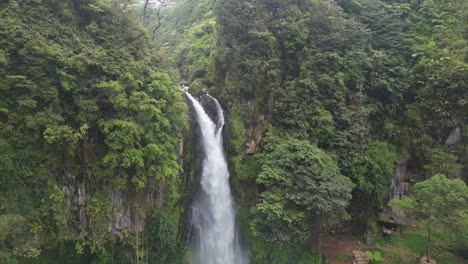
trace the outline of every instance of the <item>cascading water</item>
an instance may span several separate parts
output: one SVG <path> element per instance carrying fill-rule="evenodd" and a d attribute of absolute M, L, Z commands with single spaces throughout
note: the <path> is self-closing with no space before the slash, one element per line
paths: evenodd
<path fill-rule="evenodd" d="M 224 155 L 222 137 L 222 129 L 224 125 L 224 117 L 222 108 L 216 99 L 207 94 L 216 105 L 217 111 L 217 124 L 214 123 L 205 111 L 200 103 L 194 98 L 184 89 L 193 106 L 200 129 L 201 144 L 204 154 L 204 158 L 202 166 L 201 189 L 199 195 L 195 198 L 192 209 L 191 223 L 194 230 L 196 242 L 195 245 L 197 251 L 191 262 L 193 264 L 248 264 L 248 259 L 247 254 L 242 249 L 236 224 L 236 219 L 234 206 L 234 202 L 229 184 L 229 174 L 226 160 Z"/>

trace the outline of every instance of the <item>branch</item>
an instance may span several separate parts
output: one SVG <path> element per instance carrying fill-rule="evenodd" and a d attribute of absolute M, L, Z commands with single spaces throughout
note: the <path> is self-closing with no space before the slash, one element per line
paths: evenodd
<path fill-rule="evenodd" d="M 152 37 L 153 42 L 155 37 L 155 32 L 159 29 L 161 25 L 160 20 L 161 20 L 160 13 L 162 8 L 168 5 L 166 0 L 157 0 L 158 4 L 157 14 L 156 12 L 157 19 L 156 24 L 153 30 Z M 147 2 L 150 0 L 146 0 Z"/>
<path fill-rule="evenodd" d="M 149 2 L 149 0 L 145 0 L 144 6 L 143 17 L 143 23 L 145 23 L 146 13 Z"/>

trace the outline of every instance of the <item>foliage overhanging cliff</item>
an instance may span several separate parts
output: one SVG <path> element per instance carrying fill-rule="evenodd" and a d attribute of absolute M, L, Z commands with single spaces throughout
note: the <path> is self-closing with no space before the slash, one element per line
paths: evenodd
<path fill-rule="evenodd" d="M 72 260 L 73 251 L 97 254 L 103 261 L 111 255 L 118 255 L 123 264 L 139 258 L 152 242 L 143 236 L 147 220 L 155 218 L 155 225 L 164 218 L 153 215 L 153 207 L 163 211 L 166 204 L 173 210 L 163 217 L 178 217 L 176 204 L 183 191 L 179 176 L 181 169 L 178 158 L 179 143 L 187 126 L 187 106 L 166 66 L 166 60 L 157 53 L 157 49 L 150 43 L 146 30 L 127 1 L 42 1 L 38 0 L 24 1 L 11 0 L 0 2 L 0 231 L 0 259 L 30 263 L 40 255 L 45 256 L 50 248 L 62 248 L 65 259 Z M 166 227 L 167 241 L 177 234 L 177 226 Z M 57 255 L 43 262 L 61 261 Z M 126 250 L 113 250 L 114 245 Z M 70 251 L 67 240 L 72 242 Z"/>

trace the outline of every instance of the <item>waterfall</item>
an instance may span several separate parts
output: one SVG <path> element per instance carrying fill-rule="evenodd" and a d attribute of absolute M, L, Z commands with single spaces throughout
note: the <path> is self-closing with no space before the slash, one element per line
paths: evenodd
<path fill-rule="evenodd" d="M 217 110 L 217 124 L 214 123 L 205 111 L 200 103 L 187 92 L 187 89 L 183 89 L 192 103 L 196 114 L 196 118 L 200 128 L 200 141 L 204 154 L 202 165 L 201 188 L 199 194 L 195 197 L 192 209 L 191 224 L 194 230 L 196 252 L 192 258 L 191 264 L 247 264 L 248 260 L 247 255 L 242 248 L 239 237 L 238 227 L 237 229 L 234 202 L 229 184 L 229 175 L 227 163 L 224 155 L 222 137 L 222 129 L 224 125 L 224 116 L 223 111 L 218 101 L 209 95 L 208 96 L 215 102 Z"/>

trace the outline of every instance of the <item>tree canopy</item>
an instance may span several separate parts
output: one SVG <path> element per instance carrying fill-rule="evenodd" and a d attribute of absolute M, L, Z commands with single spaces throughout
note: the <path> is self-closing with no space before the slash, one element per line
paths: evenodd
<path fill-rule="evenodd" d="M 349 179 L 341 175 L 336 163 L 329 155 L 308 142 L 290 138 L 280 138 L 272 135 L 267 141 L 259 159 L 261 167 L 256 179 L 257 183 L 266 188 L 260 195 L 260 200 L 256 207 L 252 209 L 254 232 L 263 238 L 274 243 L 287 243 L 300 237 L 304 239 L 312 227 L 326 228 L 332 226 L 349 217 L 346 211 L 353 185 Z"/>

